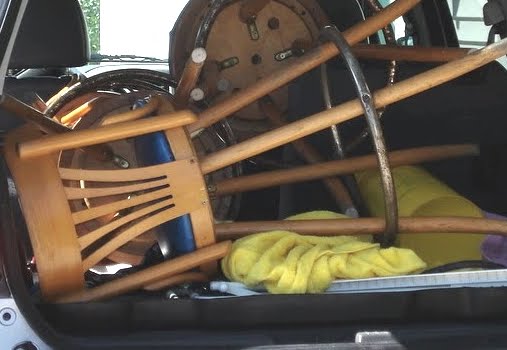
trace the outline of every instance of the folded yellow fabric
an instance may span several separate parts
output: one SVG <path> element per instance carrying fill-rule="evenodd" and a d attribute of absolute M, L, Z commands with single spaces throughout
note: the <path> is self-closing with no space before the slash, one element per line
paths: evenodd
<path fill-rule="evenodd" d="M 278 294 L 311 293 L 324 292 L 335 279 L 352 279 L 410 274 L 419 272 L 427 266 L 412 250 L 395 248 L 381 249 L 378 244 L 364 242 L 355 237 L 349 236 L 328 237 L 304 236 L 293 232 L 283 231 L 270 231 L 251 235 L 235 241 L 229 254 L 223 259 L 221 264 L 224 273 L 230 280 L 243 283 L 250 287 L 262 285 L 270 292 Z M 290 219 L 319 219 L 343 217 L 335 213 L 319 211 L 289 218 Z"/>

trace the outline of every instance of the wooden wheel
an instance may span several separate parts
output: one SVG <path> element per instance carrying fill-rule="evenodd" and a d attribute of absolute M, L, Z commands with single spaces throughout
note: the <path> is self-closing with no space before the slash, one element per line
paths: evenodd
<path fill-rule="evenodd" d="M 208 61 L 203 70 L 200 86 L 204 91 L 209 102 L 229 96 L 234 92 L 245 88 L 291 61 L 295 57 L 300 56 L 316 42 L 321 28 L 330 22 L 315 0 L 279 0 L 267 1 L 261 9 L 249 18 L 242 18 L 240 11 L 252 1 L 225 0 L 208 3 L 208 1 L 190 1 L 180 16 L 171 35 L 171 72 L 177 76 L 181 75 L 185 61 L 194 47 L 204 47 L 208 54 Z M 260 120 L 266 117 L 255 103 L 235 113 L 238 118 L 250 120 Z M 280 110 L 285 111 L 288 106 L 288 92 L 286 86 L 270 93 L 270 97 L 274 100 Z"/>

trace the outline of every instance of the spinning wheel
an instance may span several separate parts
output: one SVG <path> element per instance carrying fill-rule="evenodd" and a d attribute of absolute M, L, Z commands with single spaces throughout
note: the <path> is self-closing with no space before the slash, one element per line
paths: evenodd
<path fill-rule="evenodd" d="M 211 186 L 205 184 L 204 177 L 245 159 L 359 116 L 373 108 L 380 108 L 453 79 L 506 54 L 507 41 L 502 41 L 464 57 L 378 91 L 372 95 L 360 88 L 359 98 L 276 129 L 203 157 L 196 157 L 189 135 L 195 135 L 211 125 L 234 113 L 336 55 L 347 45 L 322 44 L 286 66 L 196 115 L 189 111 L 175 111 L 168 96 L 158 97 L 154 92 L 148 104 L 135 111 L 109 116 L 107 125 L 46 135 L 31 124 L 9 133 L 6 144 L 6 158 L 18 190 L 39 270 L 43 295 L 50 301 L 87 301 L 110 297 L 154 284 L 198 267 L 208 274 L 212 273 L 214 262 L 224 256 L 230 248 L 230 242 L 214 243 L 228 237 L 235 237 L 260 230 L 291 229 L 302 233 L 325 234 L 371 234 L 384 235 L 387 223 L 381 219 L 318 220 L 313 222 L 278 222 L 217 224 L 213 222 L 209 198 L 282 183 L 294 182 L 352 172 L 376 166 L 376 158 L 385 160 L 387 156 L 382 150 L 367 159 L 352 159 L 291 169 L 289 173 L 268 173 L 226 180 Z M 192 236 L 197 250 L 92 289 L 84 289 L 82 273 L 116 250 L 152 228 L 188 215 L 190 219 Z M 174 155 L 174 161 L 131 169 L 97 170 L 59 168 L 56 157 L 62 152 L 93 147 L 154 133 L 164 139 Z M 429 218 L 401 218 L 397 224 L 404 233 L 428 232 L 442 230 L 449 232 L 496 232 L 507 234 L 507 224 L 502 221 L 481 219 Z M 417 5 L 418 0 L 397 0 L 383 11 L 345 32 L 342 40 L 354 45 Z M 390 160 L 397 165 L 477 153 L 476 147 L 468 145 L 427 148 L 423 150 L 409 150 L 390 155 Z M 52 130 L 52 123 L 38 121 L 30 108 L 3 95 L 1 106 L 27 118 L 47 130 Z M 130 210 L 116 220 L 108 221 L 81 236 L 77 227 L 88 221 L 117 213 L 125 208 Z M 112 201 L 96 206 L 74 209 L 71 201 L 107 197 Z M 159 116 L 144 118 L 152 101 L 158 101 L 152 111 Z M 195 73 L 181 76 L 198 76 L 199 69 L 188 63 L 186 68 Z M 75 181 L 89 183 L 90 187 L 75 186 Z M 128 193 L 131 198 L 114 197 Z"/>

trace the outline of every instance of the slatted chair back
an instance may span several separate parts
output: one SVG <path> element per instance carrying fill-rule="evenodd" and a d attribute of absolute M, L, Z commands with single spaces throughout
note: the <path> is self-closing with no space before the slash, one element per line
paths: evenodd
<path fill-rule="evenodd" d="M 8 134 L 5 144 L 5 156 L 19 194 L 20 201 L 32 244 L 39 274 L 41 291 L 46 300 L 52 300 L 84 289 L 84 272 L 90 269 L 127 242 L 166 222 L 187 214 L 190 218 L 197 249 L 214 243 L 213 220 L 206 186 L 189 138 L 182 126 L 165 130 L 175 153 L 176 161 L 147 167 L 122 170 L 93 170 L 60 168 L 58 164 L 59 153 L 38 156 L 24 160 L 19 155 L 18 148 L 20 144 L 44 137 L 40 131 L 28 124 Z M 97 228 L 78 236 L 79 227 L 93 220 L 100 222 Z M 104 204 L 92 207 L 76 204 L 92 198 L 107 198 Z M 216 262 L 201 266 L 205 270 L 209 271 L 217 266 Z M 105 217 L 114 217 L 114 220 L 96 220 Z"/>

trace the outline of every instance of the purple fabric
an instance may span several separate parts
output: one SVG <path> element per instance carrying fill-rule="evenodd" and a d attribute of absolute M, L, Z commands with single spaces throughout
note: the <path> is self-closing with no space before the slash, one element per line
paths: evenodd
<path fill-rule="evenodd" d="M 495 235 L 491 234 L 493 235 L 488 235 L 481 245 L 481 250 L 483 258 L 488 261 L 502 265 L 507 266 L 507 237 L 500 235 Z M 503 220 L 507 220 L 507 217 L 492 213 L 484 212 L 484 217 L 490 219 Z"/>

